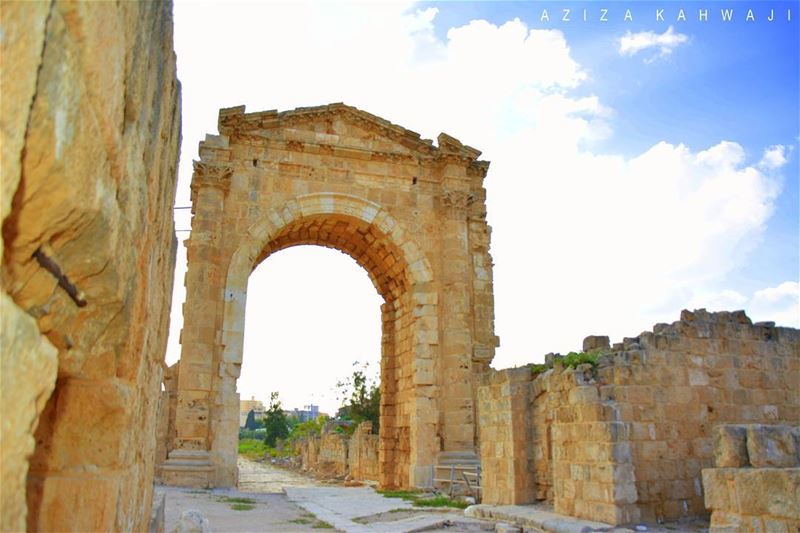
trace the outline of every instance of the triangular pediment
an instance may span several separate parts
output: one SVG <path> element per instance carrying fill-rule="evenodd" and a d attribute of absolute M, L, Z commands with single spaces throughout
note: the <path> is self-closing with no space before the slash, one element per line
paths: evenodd
<path fill-rule="evenodd" d="M 480 155 L 480 151 L 465 145 L 449 135 L 439 134 L 437 147 L 431 140 L 421 138 L 419 134 L 364 111 L 341 103 L 322 106 L 298 108 L 293 110 L 280 112 L 273 110 L 246 114 L 244 106 L 222 109 L 219 116 L 219 132 L 228 136 L 248 136 L 290 142 L 307 143 L 383 153 L 429 157 L 448 155 L 474 160 Z"/>

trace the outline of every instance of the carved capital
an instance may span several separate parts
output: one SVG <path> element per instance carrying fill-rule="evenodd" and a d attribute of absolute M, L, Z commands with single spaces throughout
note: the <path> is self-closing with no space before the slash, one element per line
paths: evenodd
<path fill-rule="evenodd" d="M 446 213 L 452 216 L 457 216 L 461 217 L 465 216 L 468 208 L 473 202 L 475 199 L 474 195 L 466 191 L 452 190 L 445 190 L 439 198 L 441 208 Z"/>
<path fill-rule="evenodd" d="M 230 178 L 233 172 L 231 167 L 223 164 L 202 162 L 203 161 L 193 161 L 193 167 L 194 171 L 191 186 L 193 192 L 206 188 L 216 188 L 226 194 L 230 188 Z"/>

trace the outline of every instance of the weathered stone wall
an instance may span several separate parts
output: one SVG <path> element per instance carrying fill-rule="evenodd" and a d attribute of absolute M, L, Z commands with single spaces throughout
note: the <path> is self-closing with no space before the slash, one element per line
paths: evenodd
<path fill-rule="evenodd" d="M 637 520 L 637 515 L 633 470 L 626 444 L 617 440 L 619 422 L 613 420 L 608 407 L 600 402 L 600 388 L 591 365 L 582 365 L 575 369 L 565 369 L 559 365 L 534 379 L 528 367 L 493 372 L 479 389 L 479 421 L 482 435 L 486 435 L 481 443 L 483 502 L 490 504 L 523 504 L 546 499 L 554 502 L 556 512 L 613 523 L 623 523 Z"/>
<path fill-rule="evenodd" d="M 321 475 L 327 477 L 343 477 L 347 474 L 348 464 L 348 439 L 345 435 L 333 432 L 325 432 L 321 436 L 316 468 L 316 472 Z"/>
<path fill-rule="evenodd" d="M 517 397 L 478 403 L 485 499 L 486 503 L 511 503 L 511 495 L 520 494 L 517 487 L 534 487 L 535 499 L 549 499 L 550 487 L 556 512 L 614 523 L 705 514 L 700 471 L 712 463 L 712 428 L 722 423 L 796 423 L 800 418 L 800 331 L 753 323 L 742 313 L 708 313 L 702 310 L 682 313 L 681 320 L 671 325 L 664 324 L 612 347 L 595 368 L 588 364 L 566 370 L 558 366 L 534 378 L 525 378 L 521 370 L 499 372 L 480 387 L 479 398 L 489 397 L 498 386 Z M 503 419 L 519 421 L 520 402 L 526 398 L 530 440 L 514 436 L 513 431 L 495 427 Z M 516 466 L 528 463 L 533 456 L 533 468 Z M 498 455 L 501 448 L 508 456 Z"/>
<path fill-rule="evenodd" d="M 172 217 L 180 128 L 179 89 L 176 77 L 170 3 L 78 3 L 56 2 L 1 2 L 0 177 L 2 324 L 2 513 L 0 528 L 5 531 L 36 530 L 146 530 L 151 507 L 156 405 L 167 335 L 175 247 Z"/>
<path fill-rule="evenodd" d="M 478 405 L 480 430 L 483 437 L 480 448 L 483 479 L 483 501 L 487 503 L 520 504 L 534 501 L 533 477 L 530 472 L 534 469 L 531 418 L 529 414 L 531 373 L 528 367 L 495 372 L 485 375 L 482 384 L 478 389 Z"/>
<path fill-rule="evenodd" d="M 379 436 L 372 433 L 372 422 L 363 422 L 357 427 L 348 444 L 348 475 L 353 479 L 361 481 L 367 480 L 374 481 L 378 481 L 379 477 Z"/>
<path fill-rule="evenodd" d="M 348 477 L 355 480 L 364 481 L 377 481 L 379 477 L 379 436 L 371 433 L 373 425 L 369 422 L 364 422 L 358 426 L 352 436 L 348 438 L 342 434 L 324 430 L 321 436 L 313 436 L 303 440 L 297 444 L 297 451 L 300 457 L 300 466 L 302 470 L 326 477 Z"/>
<path fill-rule="evenodd" d="M 316 470 L 319 453 L 320 439 L 318 436 L 313 436 L 299 442 L 297 446 L 299 450 L 300 460 L 300 466 L 304 472 L 313 472 Z"/>
<path fill-rule="evenodd" d="M 712 511 L 710 533 L 723 533 L 737 531 L 791 532 L 800 530 L 800 426 L 770 425 L 723 425 L 714 428 L 714 468 L 703 469 L 702 474 L 706 507 Z"/>

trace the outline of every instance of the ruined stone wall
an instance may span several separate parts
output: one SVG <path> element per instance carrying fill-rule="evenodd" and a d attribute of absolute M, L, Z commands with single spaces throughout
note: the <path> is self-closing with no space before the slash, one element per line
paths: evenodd
<path fill-rule="evenodd" d="M 353 435 L 349 438 L 342 434 L 329 431 L 324 431 L 321 436 L 312 436 L 299 442 L 296 448 L 300 458 L 299 462 L 302 470 L 324 477 L 348 477 L 355 480 L 364 481 L 377 481 L 380 473 L 379 466 L 379 436 L 371 433 L 373 425 L 369 422 L 364 422 L 357 427 Z"/>
<path fill-rule="evenodd" d="M 534 467 L 532 448 L 532 431 L 529 404 L 531 373 L 528 367 L 495 372 L 485 375 L 478 392 L 479 427 L 483 438 L 480 449 L 483 481 L 483 503 L 521 504 L 534 502 L 532 471 Z"/>
<path fill-rule="evenodd" d="M 722 423 L 796 423 L 800 418 L 800 331 L 753 323 L 742 313 L 712 313 L 683 311 L 681 320 L 671 325 L 662 324 L 636 338 L 630 338 L 612 348 L 598 362 L 598 366 L 582 365 L 575 369 L 564 369 L 559 365 L 535 378 L 525 377 L 521 370 L 499 372 L 480 388 L 479 397 L 491 396 L 491 388 L 501 384 L 518 397 L 495 402 L 479 402 L 485 502 L 507 504 L 520 485 L 534 487 L 535 499 L 549 498 L 550 484 L 556 512 L 613 523 L 705 514 L 700 471 L 712 465 L 712 428 Z M 525 398 L 529 398 L 526 409 L 532 436 L 525 446 L 523 439 L 509 439 L 498 421 L 515 419 Z M 532 469 L 516 467 L 514 477 L 497 470 L 528 462 L 534 456 Z M 502 457 L 499 448 L 510 456 Z"/>
<path fill-rule="evenodd" d="M 319 450 L 315 472 L 326 477 L 343 477 L 347 474 L 348 462 L 348 440 L 346 436 L 342 434 L 331 432 L 326 432 L 321 435 L 320 440 Z"/>
<path fill-rule="evenodd" d="M 379 436 L 376 434 L 372 434 L 372 422 L 363 422 L 357 427 L 348 444 L 348 475 L 353 479 L 361 481 L 367 480 L 376 481 L 379 479 L 379 461 L 378 457 L 379 447 Z"/>
<path fill-rule="evenodd" d="M 319 454 L 319 450 L 320 440 L 318 436 L 313 436 L 299 442 L 297 446 L 299 450 L 300 460 L 300 465 L 303 471 L 310 472 L 314 472 L 316 468 Z"/>
<path fill-rule="evenodd" d="M 712 511 L 710 532 L 721 533 L 732 531 L 800 531 L 800 426 L 772 425 L 751 425 L 718 425 L 714 431 L 714 468 L 703 469 L 702 474 L 706 507 Z"/>
<path fill-rule="evenodd" d="M 179 86 L 176 78 L 170 3 L 72 3 L 58 2 L 0 2 L 2 73 L 0 91 L 0 182 L 2 318 L 2 473 L 2 530 L 146 530 L 151 507 L 156 405 L 167 336 L 175 247 L 172 216 L 180 131 Z"/>
<path fill-rule="evenodd" d="M 742 423 L 797 423 L 800 419 L 800 330 L 777 328 L 768 323 L 753 325 L 743 312 L 727 313 L 709 313 L 701 311 L 682 313 L 681 320 L 670 325 L 662 324 L 634 339 L 627 339 L 610 358 L 612 364 L 600 369 L 600 380 L 605 384 L 601 390 L 601 400 L 615 403 L 614 416 L 628 423 L 620 428 L 628 441 L 635 470 L 638 506 L 644 519 L 677 517 L 705 513 L 700 470 L 713 464 L 712 429 L 719 424 Z"/>

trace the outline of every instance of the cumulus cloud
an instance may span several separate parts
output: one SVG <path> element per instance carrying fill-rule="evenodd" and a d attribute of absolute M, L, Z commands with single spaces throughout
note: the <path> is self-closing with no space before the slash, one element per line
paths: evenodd
<path fill-rule="evenodd" d="M 687 305 L 688 309 L 704 308 L 713 311 L 740 309 L 745 309 L 753 321 L 771 321 L 780 326 L 800 328 L 800 283 L 792 281 L 786 281 L 774 287 L 769 287 L 754 291 L 750 298 L 736 291 L 728 289 L 716 292 L 705 292 L 696 294 Z"/>
<path fill-rule="evenodd" d="M 741 144 L 720 139 L 697 151 L 679 143 L 660 142 L 631 157 L 598 151 L 594 141 L 613 135 L 614 110 L 586 91 L 587 72 L 574 59 L 564 35 L 558 30 L 531 30 L 518 18 L 499 25 L 480 20 L 449 30 L 443 40 L 434 33 L 435 9 L 419 10 L 396 4 L 361 4 L 353 11 L 330 4 L 248 4 L 249 16 L 242 17 L 229 7 L 176 3 L 176 43 L 184 92 L 184 148 L 179 195 L 187 199 L 192 153 L 205 132 L 215 132 L 217 108 L 245 103 L 250 111 L 291 108 L 343 100 L 434 139 L 442 130 L 483 151 L 492 164 L 486 182 L 495 268 L 496 326 L 503 343 L 494 364 L 501 367 L 539 359 L 544 353 L 579 348 L 583 335 L 608 334 L 617 339 L 678 318 L 679 310 L 703 299 L 708 287 L 742 264 L 761 237 L 781 185 L 778 169 L 785 152 L 778 146 L 768 148 L 760 162 L 749 162 Z M 666 54 L 689 38 L 670 29 L 660 35 L 626 34 L 619 50 L 629 56 L 652 47 Z M 287 347 L 305 336 L 288 330 L 270 331 L 264 341 L 281 354 L 276 336 L 287 334 Z M 745 297 L 732 291 L 712 300 L 721 306 L 740 302 Z M 354 302 L 335 302 L 331 313 L 352 314 Z M 352 354 L 344 354 L 344 365 L 352 363 Z M 180 314 L 173 314 L 173 324 L 180 324 Z M 182 290 L 181 272 L 175 290 Z M 233 27 L 223 38 L 218 32 Z"/>
<path fill-rule="evenodd" d="M 768 170 L 772 170 L 780 168 L 787 163 L 787 150 L 785 146 L 781 145 L 774 145 L 764 150 L 762 158 L 759 163 L 759 167 Z"/>
<path fill-rule="evenodd" d="M 755 320 L 775 321 L 779 325 L 800 328 L 800 283 L 792 281 L 787 281 L 775 287 L 766 288 L 755 292 L 750 303 L 751 317 Z"/>
<path fill-rule="evenodd" d="M 658 53 L 649 59 L 652 60 L 659 57 L 665 57 L 671 54 L 674 49 L 683 44 L 689 42 L 689 36 L 676 32 L 671 25 L 664 33 L 660 34 L 650 31 L 646 31 L 634 33 L 627 31 L 626 34 L 618 39 L 619 53 L 625 56 L 633 56 L 643 51 L 650 49 L 657 49 Z"/>

